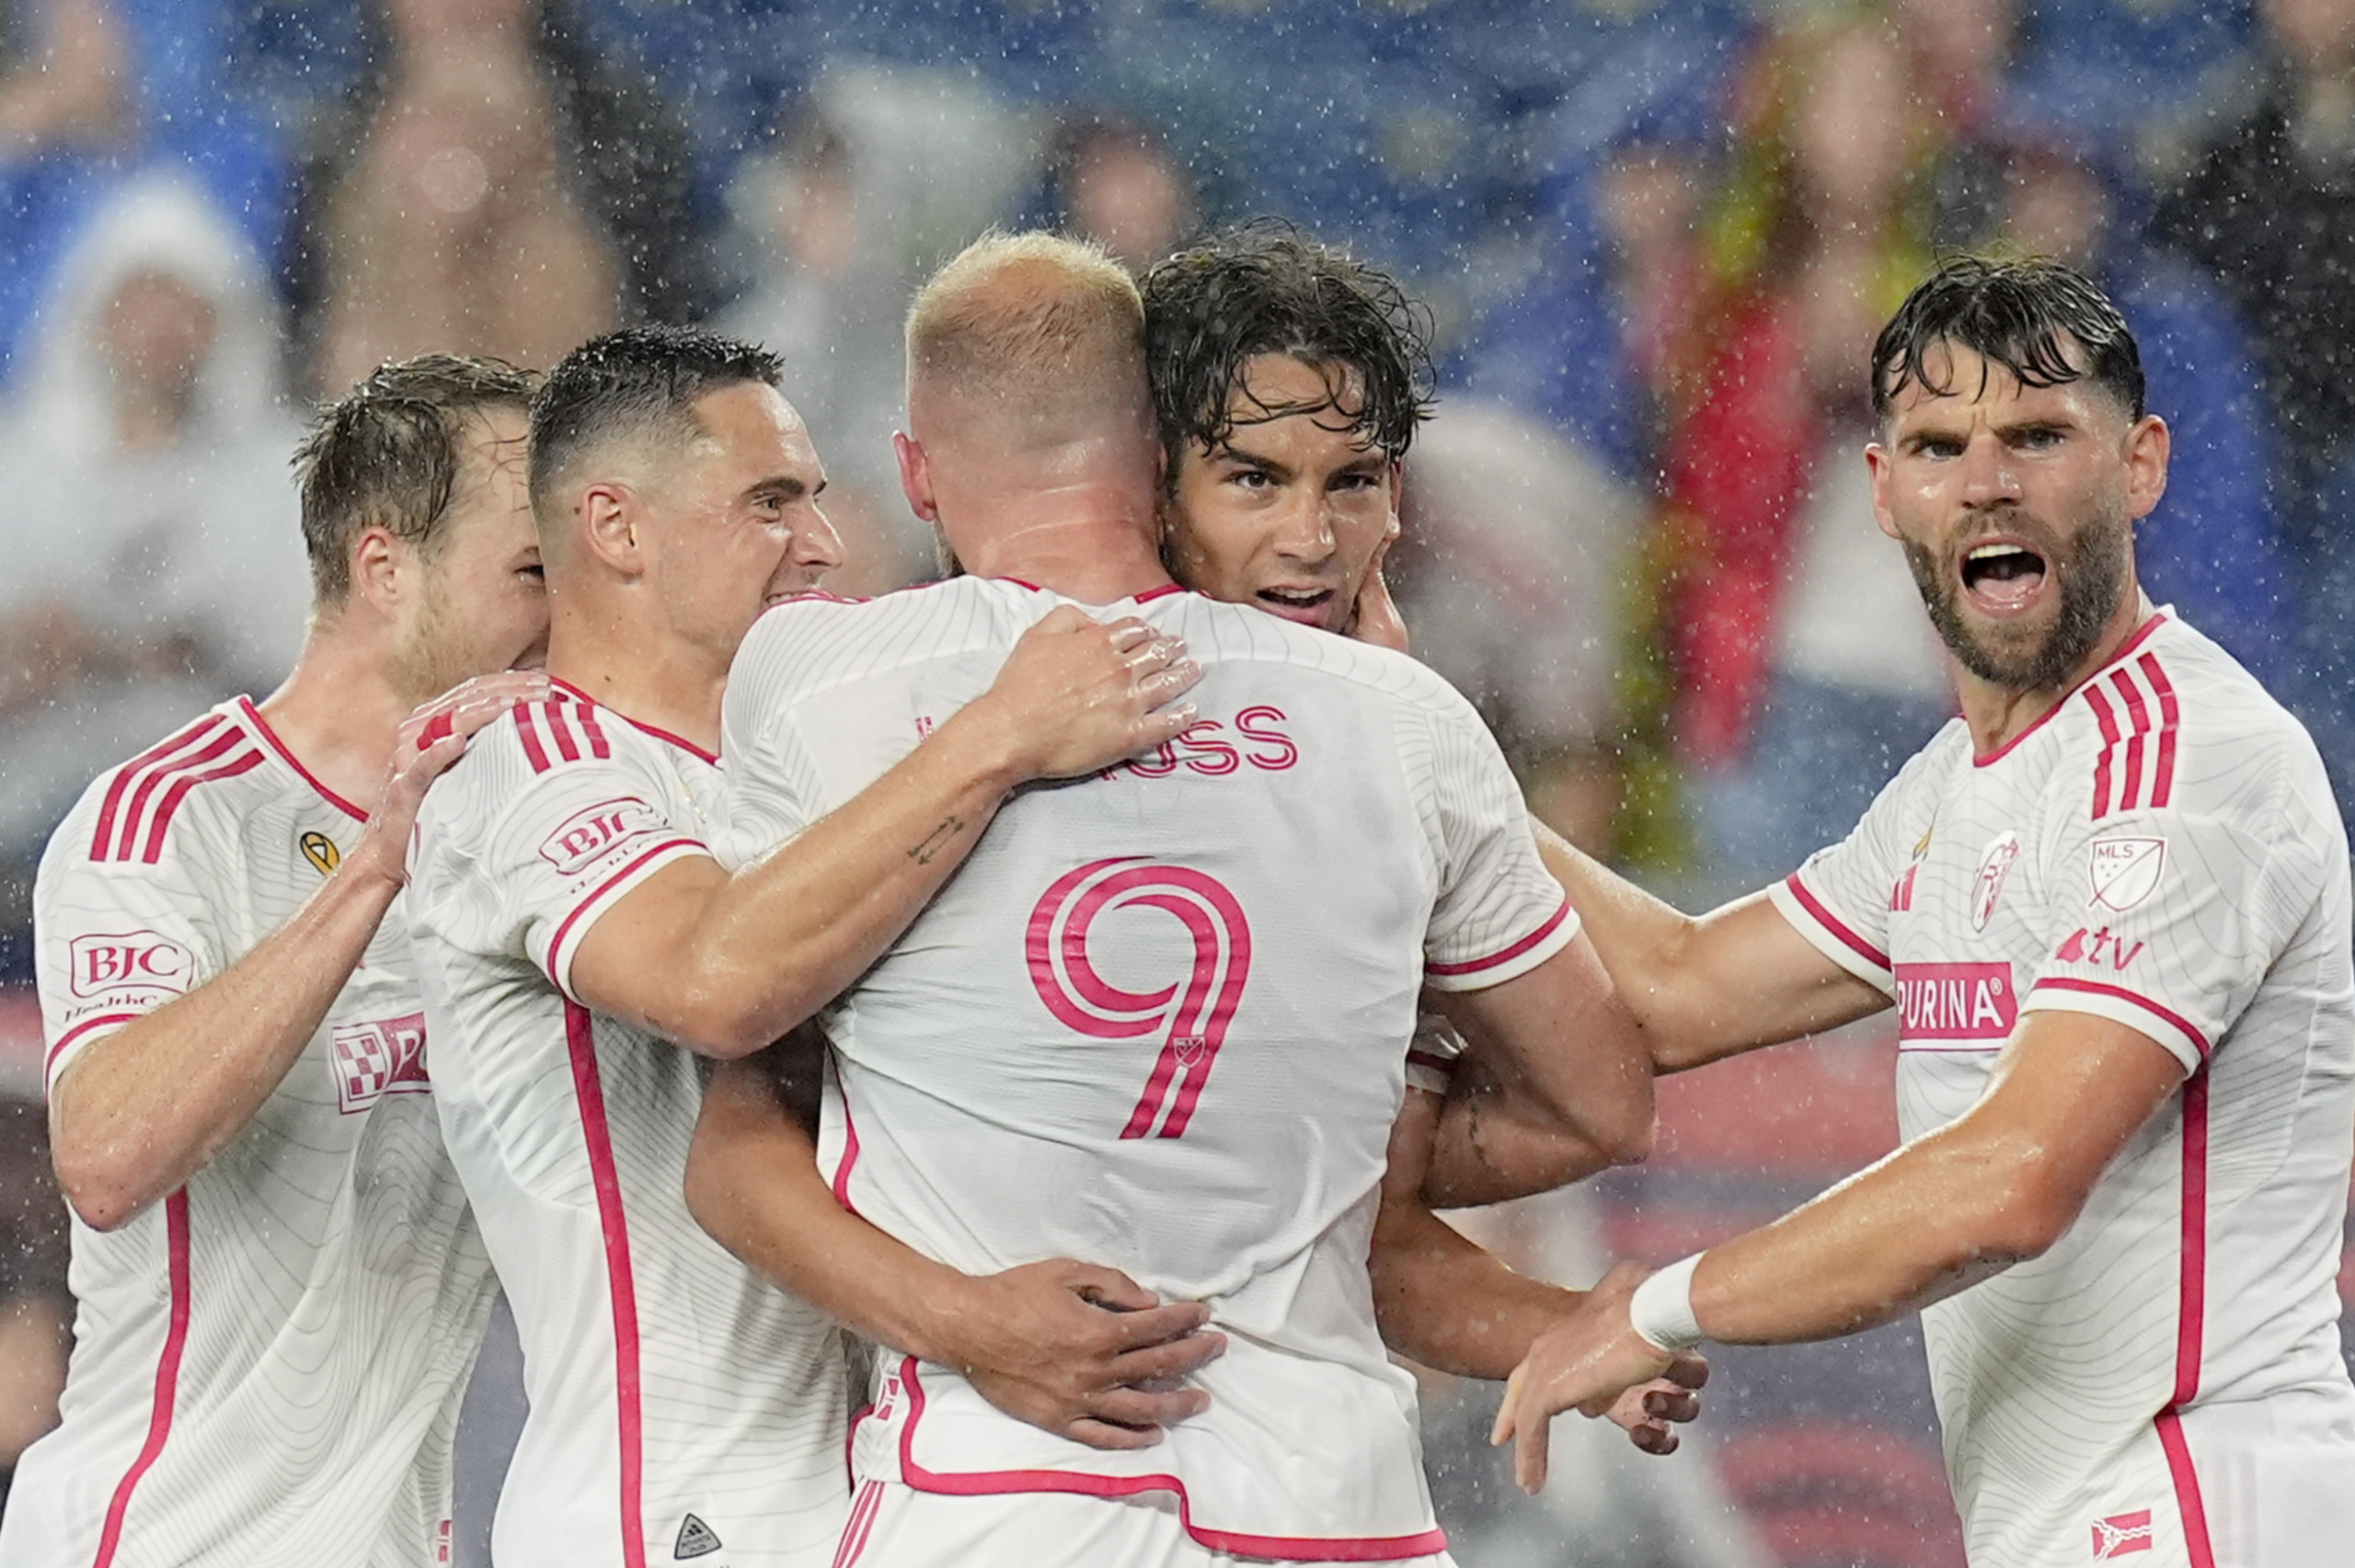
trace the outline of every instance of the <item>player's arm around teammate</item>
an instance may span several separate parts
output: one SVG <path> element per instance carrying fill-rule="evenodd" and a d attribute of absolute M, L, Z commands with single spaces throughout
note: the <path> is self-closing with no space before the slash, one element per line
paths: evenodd
<path fill-rule="evenodd" d="M 128 1023 L 86 1048 L 62 1071 L 49 1099 L 52 1146 L 61 1187 L 83 1222 L 103 1232 L 121 1226 L 180 1186 L 237 1138 L 303 1052 L 367 948 L 407 876 L 405 856 L 419 805 L 431 783 L 463 753 L 467 738 L 515 703 L 545 695 L 548 682 L 536 672 L 507 672 L 476 678 L 415 712 L 398 730 L 378 805 L 356 844 L 291 921 L 202 985 Z"/>

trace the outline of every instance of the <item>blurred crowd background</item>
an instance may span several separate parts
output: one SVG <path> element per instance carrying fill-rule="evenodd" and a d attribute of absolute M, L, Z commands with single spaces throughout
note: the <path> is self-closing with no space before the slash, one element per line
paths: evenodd
<path fill-rule="evenodd" d="M 1430 307 L 1444 401 L 1408 464 L 1408 528 L 1396 572 L 1419 652 L 1482 704 L 1544 818 L 1691 906 L 1750 888 L 1835 838 L 1950 711 L 1944 660 L 1865 493 L 1866 354 L 1876 329 L 1941 248 L 2007 244 L 2072 261 L 2102 280 L 2135 326 L 2177 454 L 2168 495 L 2140 542 L 2146 584 L 2268 681 L 2319 738 L 2347 798 L 2355 756 L 2355 0 L 0 0 L 0 1468 L 49 1421 L 66 1333 L 62 1210 L 45 1182 L 29 943 L 29 880 L 47 831 L 89 778 L 204 704 L 274 686 L 300 641 L 306 586 L 285 463 L 305 409 L 388 356 L 454 348 L 543 365 L 591 333 L 628 321 L 709 322 L 775 345 L 831 473 L 848 591 L 887 590 L 929 572 L 930 538 L 898 500 L 888 437 L 900 418 L 900 317 L 913 283 L 986 224 L 1049 224 L 1096 236 L 1138 267 L 1223 222 L 1275 212 L 1397 272 Z M 1603 1433 L 1530 1505 L 1482 1444 L 1494 1390 L 1428 1385 L 1429 1456 L 1463 1562 L 1948 1566 L 1961 1562 L 1914 1331 L 1903 1324 L 1833 1346 L 1720 1355 L 1706 1435 L 1673 1461 L 1645 1461 Z M 1664 1084 L 1665 1139 L 1649 1167 L 1474 1222 L 1525 1265 L 1581 1284 L 1614 1254 L 1664 1261 L 1783 1210 L 1892 1144 L 1892 1039 L 1871 1026 Z"/>

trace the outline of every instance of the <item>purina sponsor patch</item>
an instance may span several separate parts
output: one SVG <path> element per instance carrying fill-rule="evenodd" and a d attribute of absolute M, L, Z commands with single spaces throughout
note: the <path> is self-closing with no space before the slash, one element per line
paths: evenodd
<path fill-rule="evenodd" d="M 2018 1007 L 2008 962 L 1964 962 L 1960 963 L 1899 963 L 1895 967 L 1901 1041 L 2001 1041 L 2007 1038 L 2017 1022 Z"/>
<path fill-rule="evenodd" d="M 2165 863 L 2166 841 L 2161 837 L 2116 837 L 2095 838 L 2089 848 L 2090 887 L 2089 906 L 2124 912 L 2143 901 L 2157 888 Z"/>

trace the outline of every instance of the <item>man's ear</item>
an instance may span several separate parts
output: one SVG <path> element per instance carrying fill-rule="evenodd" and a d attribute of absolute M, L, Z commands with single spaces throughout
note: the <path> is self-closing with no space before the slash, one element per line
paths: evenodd
<path fill-rule="evenodd" d="M 1889 500 L 1892 474 L 1890 454 L 1878 441 L 1867 443 L 1864 452 L 1868 470 L 1871 504 L 1876 522 L 1883 533 L 1893 540 L 1899 538 Z"/>
<path fill-rule="evenodd" d="M 641 574 L 646 567 L 638 521 L 642 501 L 627 485 L 615 481 L 599 481 L 582 487 L 572 507 L 581 544 L 592 557 L 629 578 Z"/>
<path fill-rule="evenodd" d="M 402 579 L 415 552 L 382 526 L 364 528 L 351 544 L 349 566 L 351 593 L 382 612 L 388 612 L 398 603 L 407 586 Z"/>
<path fill-rule="evenodd" d="M 922 521 L 936 523 L 938 520 L 936 501 L 929 471 L 928 459 L 920 442 L 904 432 L 894 431 L 893 445 L 903 495 L 915 516 Z"/>
<path fill-rule="evenodd" d="M 2131 521 L 2140 521 L 2155 509 L 2165 493 L 2171 453 L 2171 430 L 2157 415 L 2145 415 L 2127 433 L 2125 452 L 2128 474 L 2128 514 Z"/>

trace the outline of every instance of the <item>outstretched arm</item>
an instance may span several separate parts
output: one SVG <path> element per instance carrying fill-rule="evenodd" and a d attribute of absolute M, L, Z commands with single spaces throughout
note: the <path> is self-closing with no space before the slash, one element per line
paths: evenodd
<path fill-rule="evenodd" d="M 511 671 L 471 681 L 417 711 L 400 730 L 381 799 L 351 851 L 287 922 L 205 983 L 86 1046 L 63 1070 L 50 1095 L 53 1158 L 61 1187 L 83 1221 L 99 1231 L 118 1229 L 182 1185 L 240 1135 L 303 1052 L 366 950 L 405 879 L 408 843 L 425 789 L 463 753 L 467 738 L 515 703 L 546 695 L 545 676 Z"/>
<path fill-rule="evenodd" d="M 1202 1331 L 1209 1309 L 1195 1301 L 1165 1304 L 1121 1273 L 1064 1259 L 1037 1263 L 979 1278 L 925 1258 L 842 1206 L 819 1173 L 810 1132 L 792 1106 L 795 1084 L 813 1082 L 823 1044 L 806 1029 L 760 1055 L 720 1065 L 706 1093 L 686 1171 L 689 1208 L 706 1230 L 757 1272 L 857 1332 L 900 1352 L 959 1368 L 995 1405 L 1019 1419 L 1093 1446 L 1123 1449 L 1158 1443 L 1161 1426 L 1200 1412 L 1209 1397 L 1196 1390 L 1149 1391 L 1147 1386 L 1190 1373 L 1223 1351 L 1224 1336 Z"/>
<path fill-rule="evenodd" d="M 1051 613 L 1022 637 L 992 687 L 867 788 L 788 841 L 731 876 L 707 856 L 681 858 L 614 903 L 581 940 L 569 969 L 572 989 L 587 1006 L 708 1055 L 732 1058 L 758 1050 L 813 1013 L 880 956 L 946 882 L 1014 788 L 1036 780 L 1086 774 L 1178 735 L 1195 719 L 1191 704 L 1170 704 L 1200 677 L 1180 646 L 1133 619 L 1103 625 L 1067 605 Z"/>
<path fill-rule="evenodd" d="M 1793 928 L 1763 893 L 1752 894 L 1700 917 L 1689 917 L 1614 873 L 1534 819 L 1540 852 L 1549 871 L 1564 885 L 1621 1000 L 1642 1026 L 1657 1070 L 1669 1073 L 1850 1023 L 1889 1005 L 1885 995 L 1825 957 Z"/>
<path fill-rule="evenodd" d="M 1547 1425 L 1553 1413 L 1576 1407 L 1594 1413 L 1630 1384 L 1656 1376 L 1678 1342 L 1789 1343 L 1856 1333 L 1936 1301 L 2048 1249 L 2074 1224 L 2102 1173 L 2186 1080 L 2183 1062 L 2146 1034 L 2097 1014 L 2048 1011 L 2028 1013 L 2015 1034 L 1983 1098 L 1959 1119 L 1913 1142 L 1778 1221 L 1713 1248 L 1669 1272 L 1642 1302 L 1631 1304 L 1646 1271 L 1623 1267 L 1600 1285 L 1579 1316 L 1545 1333 L 1512 1377 L 1495 1439 L 1518 1438 L 1517 1474 L 1532 1491 L 1544 1482 Z"/>

